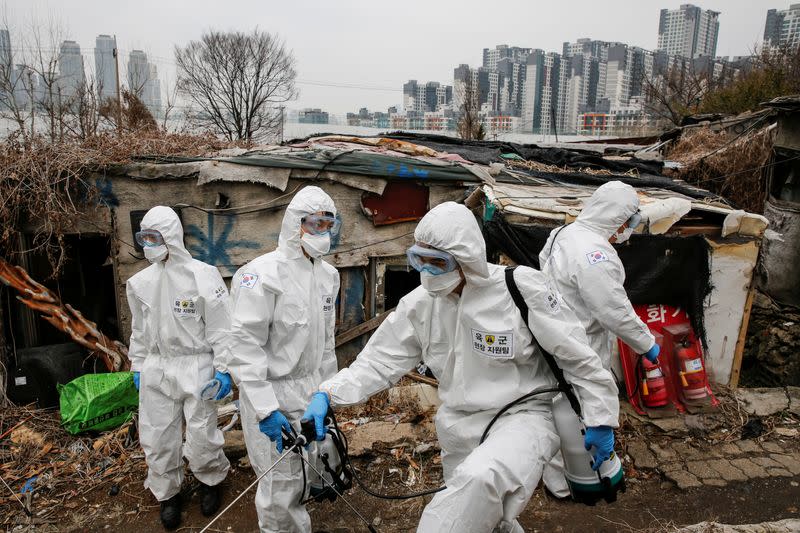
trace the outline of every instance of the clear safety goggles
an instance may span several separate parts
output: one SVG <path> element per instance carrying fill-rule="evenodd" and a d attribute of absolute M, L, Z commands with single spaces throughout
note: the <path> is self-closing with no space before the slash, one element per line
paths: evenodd
<path fill-rule="evenodd" d="M 407 258 L 411 267 L 420 272 L 424 271 L 434 275 L 438 275 L 454 271 L 459 266 L 454 256 L 446 252 L 431 248 L 427 248 L 419 245 L 414 245 L 407 250 Z"/>
<path fill-rule="evenodd" d="M 627 224 L 629 228 L 634 229 L 638 227 L 642 222 L 643 218 L 640 212 L 637 211 L 628 219 Z"/>
<path fill-rule="evenodd" d="M 315 235 L 319 235 L 329 233 L 333 236 L 338 235 L 341 225 L 341 221 L 335 217 L 332 213 L 327 213 L 323 215 L 315 214 L 306 215 L 301 221 L 302 226 L 307 232 Z"/>
<path fill-rule="evenodd" d="M 136 241 L 142 248 L 159 246 L 164 244 L 165 242 L 160 232 L 156 230 L 143 230 L 136 233 L 135 236 Z"/>

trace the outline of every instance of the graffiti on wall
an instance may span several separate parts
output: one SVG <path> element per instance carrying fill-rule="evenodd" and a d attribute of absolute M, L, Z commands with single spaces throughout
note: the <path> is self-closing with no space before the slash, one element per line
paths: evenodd
<path fill-rule="evenodd" d="M 234 228 L 234 216 L 223 216 L 218 218 L 213 214 L 208 212 L 205 232 L 200 226 L 193 224 L 186 226 L 186 234 L 193 242 L 186 246 L 194 258 L 215 266 L 234 266 L 230 257 L 229 252 L 235 248 L 258 249 L 262 246 L 259 242 L 241 239 L 237 240 L 230 238 Z"/>

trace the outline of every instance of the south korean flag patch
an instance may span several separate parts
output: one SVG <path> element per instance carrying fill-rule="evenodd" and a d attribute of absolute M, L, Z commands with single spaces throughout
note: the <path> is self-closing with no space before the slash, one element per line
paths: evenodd
<path fill-rule="evenodd" d="M 603 262 L 608 261 L 608 258 L 605 253 L 601 250 L 596 250 L 596 251 L 586 254 L 587 259 L 590 265 L 594 265 Z"/>
<path fill-rule="evenodd" d="M 249 273 L 244 273 L 241 278 L 240 287 L 251 289 L 255 286 L 258 280 L 259 276 L 255 274 Z"/>

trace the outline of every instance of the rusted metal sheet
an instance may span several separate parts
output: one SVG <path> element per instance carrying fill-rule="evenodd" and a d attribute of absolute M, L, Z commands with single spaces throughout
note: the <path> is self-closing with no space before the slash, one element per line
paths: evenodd
<path fill-rule="evenodd" d="M 0 281 L 19 292 L 17 299 L 32 310 L 41 313 L 41 318 L 68 335 L 76 342 L 89 350 L 90 354 L 101 359 L 109 371 L 118 371 L 131 369 L 126 346 L 119 342 L 111 340 L 98 330 L 95 323 L 83 317 L 81 313 L 68 304 L 64 304 L 44 286 L 33 280 L 23 268 L 11 265 L 0 258 Z"/>
<path fill-rule="evenodd" d="M 422 218 L 428 210 L 429 192 L 428 187 L 412 182 L 389 182 L 381 195 L 366 193 L 362 194 L 362 207 L 367 216 L 371 217 L 374 225 L 378 226 L 418 220 Z"/>

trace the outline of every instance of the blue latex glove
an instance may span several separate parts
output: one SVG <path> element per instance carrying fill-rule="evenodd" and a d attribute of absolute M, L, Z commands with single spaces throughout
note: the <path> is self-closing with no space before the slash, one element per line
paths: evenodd
<path fill-rule="evenodd" d="M 651 349 L 643 355 L 653 364 L 657 363 L 660 351 L 660 347 L 656 342 Z"/>
<path fill-rule="evenodd" d="M 276 443 L 278 453 L 283 453 L 283 438 L 281 430 L 283 427 L 290 435 L 292 431 L 292 427 L 284 414 L 277 410 L 259 422 L 259 430 L 266 435 L 271 441 Z"/>
<path fill-rule="evenodd" d="M 140 389 L 140 372 L 133 372 L 133 381 L 135 386 L 138 392 Z"/>
<path fill-rule="evenodd" d="M 594 461 L 591 468 L 597 472 L 603 462 L 609 459 L 614 448 L 614 436 L 613 429 L 608 426 L 598 426 L 586 428 L 584 444 L 587 451 L 594 447 L 595 451 L 593 457 Z"/>
<path fill-rule="evenodd" d="M 220 389 L 215 397 L 215 400 L 219 400 L 223 398 L 229 394 L 231 390 L 232 386 L 232 379 L 229 373 L 224 373 L 216 371 L 214 378 L 220 381 L 221 385 Z"/>
<path fill-rule="evenodd" d="M 325 439 L 326 429 L 324 424 L 324 420 L 329 408 L 330 402 L 327 394 L 323 392 L 316 392 L 312 397 L 312 399 L 303 415 L 302 420 L 313 420 L 315 424 L 316 434 L 316 439 L 320 441 Z"/>

